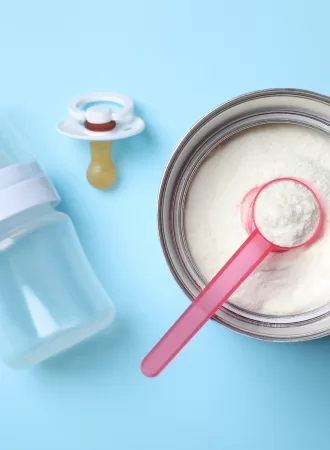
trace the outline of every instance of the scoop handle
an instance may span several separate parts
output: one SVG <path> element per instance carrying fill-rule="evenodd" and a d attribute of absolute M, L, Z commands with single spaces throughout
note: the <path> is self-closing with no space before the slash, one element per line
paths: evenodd
<path fill-rule="evenodd" d="M 211 318 L 220 307 L 272 250 L 276 247 L 269 242 L 255 229 L 253 232 L 211 281 L 191 304 L 143 360 L 141 368 L 144 375 L 150 377 L 155 377 L 161 372 L 190 340 L 206 322 L 210 318 Z"/>

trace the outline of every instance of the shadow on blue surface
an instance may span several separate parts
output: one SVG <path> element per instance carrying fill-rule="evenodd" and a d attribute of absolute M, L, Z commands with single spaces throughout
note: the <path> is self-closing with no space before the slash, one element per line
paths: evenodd
<path fill-rule="evenodd" d="M 40 370 L 52 372 L 70 372 L 73 376 L 84 373 L 93 372 L 98 369 L 106 370 L 108 374 L 123 370 L 123 366 L 125 355 L 132 346 L 130 327 L 121 319 L 115 318 L 114 322 L 109 327 L 98 334 L 56 356 L 51 358 L 40 365 Z"/>

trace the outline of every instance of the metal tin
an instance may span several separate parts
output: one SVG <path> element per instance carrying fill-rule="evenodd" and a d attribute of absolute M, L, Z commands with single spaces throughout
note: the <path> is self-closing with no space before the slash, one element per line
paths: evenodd
<path fill-rule="evenodd" d="M 192 178 L 204 160 L 218 144 L 241 131 L 258 125 L 274 123 L 289 123 L 309 127 L 330 136 L 330 97 L 307 91 L 292 89 L 269 89 L 250 93 L 236 98 L 220 106 L 209 113 L 193 126 L 177 146 L 165 170 L 160 189 L 158 203 L 158 224 L 160 240 L 167 263 L 176 281 L 190 299 L 194 299 L 206 284 L 198 270 L 189 252 L 184 233 L 184 210 L 186 197 Z M 216 313 L 213 319 L 219 323 L 237 332 L 256 338 L 273 341 L 300 341 L 313 339 L 330 334 L 330 303 L 318 309 L 303 314 L 287 316 L 268 316 L 246 311 L 228 302 Z"/>

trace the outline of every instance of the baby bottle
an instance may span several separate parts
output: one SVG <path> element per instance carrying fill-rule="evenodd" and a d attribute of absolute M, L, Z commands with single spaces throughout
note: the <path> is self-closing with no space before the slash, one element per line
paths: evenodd
<path fill-rule="evenodd" d="M 55 209 L 60 200 L 58 195 L 51 182 L 36 162 L 19 159 L 0 148 L 0 356 L 7 365 L 13 368 L 23 368 L 40 362 L 87 338 L 105 327 L 112 321 L 114 314 L 114 307 L 94 273 L 84 253 L 70 218 Z"/>

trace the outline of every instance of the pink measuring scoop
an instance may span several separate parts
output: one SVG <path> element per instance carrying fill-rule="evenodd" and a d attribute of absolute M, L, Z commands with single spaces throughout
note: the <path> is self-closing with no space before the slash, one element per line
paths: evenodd
<path fill-rule="evenodd" d="M 141 365 L 141 370 L 145 376 L 154 377 L 158 375 L 171 361 L 199 330 L 230 297 L 241 284 L 272 251 L 285 251 L 310 244 L 318 237 L 323 224 L 323 211 L 320 201 L 312 189 L 302 181 L 292 178 L 277 178 L 265 184 L 257 190 L 251 201 L 250 213 L 253 226 L 253 230 L 247 239 L 203 290 L 148 354 L 144 359 Z M 304 242 L 289 248 L 276 245 L 265 238 L 261 233 L 256 225 L 254 212 L 256 201 L 261 192 L 272 184 L 285 181 L 293 181 L 300 184 L 312 193 L 319 210 L 319 220 L 312 235 Z"/>

